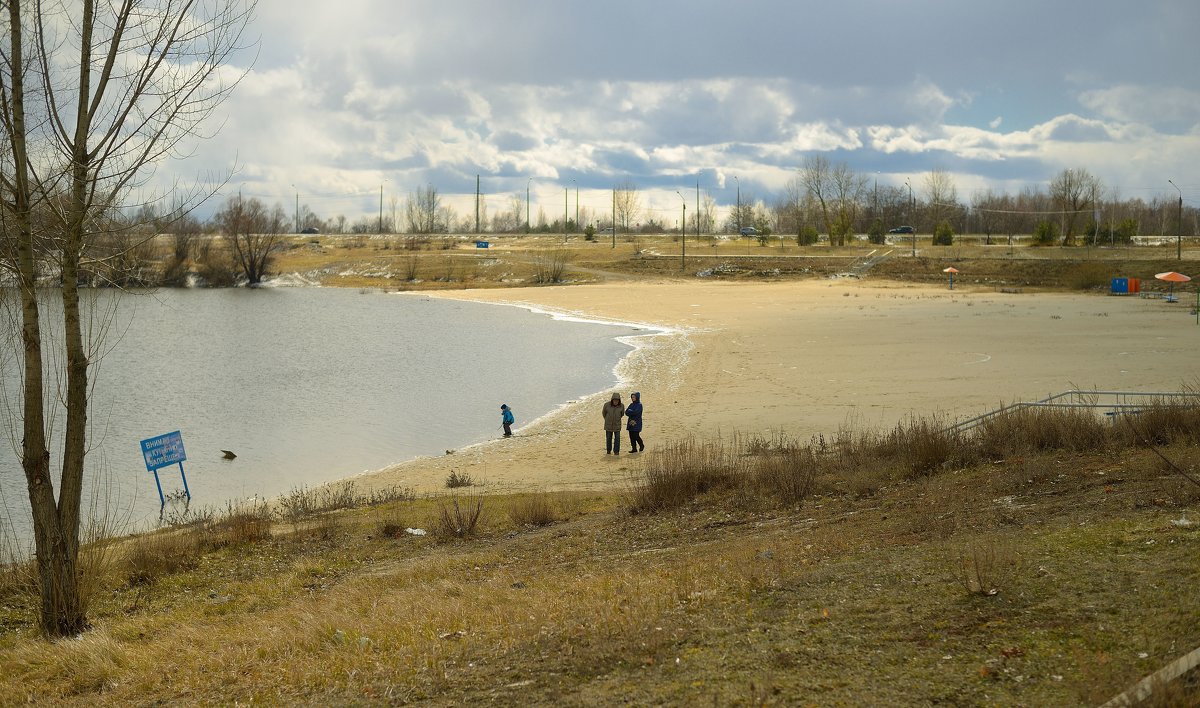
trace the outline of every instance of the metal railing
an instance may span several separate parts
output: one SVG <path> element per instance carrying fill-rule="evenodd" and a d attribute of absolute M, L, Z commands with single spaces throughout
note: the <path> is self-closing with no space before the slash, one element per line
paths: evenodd
<path fill-rule="evenodd" d="M 947 428 L 946 432 L 964 432 L 1007 413 L 1033 408 L 1062 408 L 1102 410 L 1111 415 L 1136 412 L 1150 406 L 1200 406 L 1200 392 L 1153 392 L 1081 390 L 1074 389 L 1054 394 L 1038 401 L 1008 404 L 988 412 L 959 422 Z"/>

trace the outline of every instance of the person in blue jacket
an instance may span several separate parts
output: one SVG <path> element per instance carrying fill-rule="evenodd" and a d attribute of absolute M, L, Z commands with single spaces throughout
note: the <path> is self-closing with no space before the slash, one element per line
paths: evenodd
<path fill-rule="evenodd" d="M 504 432 L 503 437 L 512 437 L 512 432 L 511 427 L 514 423 L 515 419 L 511 409 L 505 404 L 501 404 L 502 418 L 502 425 Z"/>
<path fill-rule="evenodd" d="M 635 392 L 631 394 L 631 402 L 626 409 L 625 413 L 627 420 L 626 425 L 629 437 L 631 452 L 636 452 L 643 451 L 645 447 L 640 435 L 642 428 L 642 405 L 639 392 Z"/>

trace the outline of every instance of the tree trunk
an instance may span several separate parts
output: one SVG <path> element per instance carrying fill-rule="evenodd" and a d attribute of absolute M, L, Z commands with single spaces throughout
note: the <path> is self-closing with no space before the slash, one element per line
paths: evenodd
<path fill-rule="evenodd" d="M 50 472 L 50 460 L 45 431 L 44 404 L 44 362 L 42 350 L 41 325 L 36 286 L 37 264 L 30 211 L 31 201 L 24 107 L 24 68 L 21 3 L 13 2 L 9 4 L 12 73 L 10 113 L 13 128 L 9 136 L 13 161 L 13 209 L 18 239 L 18 277 L 22 314 L 23 381 L 21 462 L 26 478 L 33 519 L 35 550 L 40 582 L 40 615 L 42 631 L 49 636 L 64 636 L 78 633 L 87 626 L 78 589 L 75 543 L 68 539 L 61 523 Z"/>

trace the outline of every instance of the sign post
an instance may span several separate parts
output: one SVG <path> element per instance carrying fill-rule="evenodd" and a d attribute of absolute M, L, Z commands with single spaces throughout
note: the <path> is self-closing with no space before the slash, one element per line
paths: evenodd
<path fill-rule="evenodd" d="M 160 508 L 165 506 L 165 497 L 162 490 L 158 469 L 178 463 L 186 497 L 190 502 L 191 498 L 182 462 L 187 459 L 180 431 L 174 432 L 142 440 L 141 447 L 147 470 L 153 472 L 160 497 Z"/>

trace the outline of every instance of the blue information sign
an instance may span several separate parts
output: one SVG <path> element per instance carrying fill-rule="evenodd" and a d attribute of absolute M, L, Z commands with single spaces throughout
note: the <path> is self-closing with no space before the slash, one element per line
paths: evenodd
<path fill-rule="evenodd" d="M 186 460 L 186 456 L 180 430 L 174 432 L 142 440 L 141 447 L 147 470 L 153 471 L 169 465 L 180 463 Z"/>
<path fill-rule="evenodd" d="M 162 490 L 158 470 L 163 467 L 178 464 L 185 493 L 190 503 L 191 497 L 182 463 L 186 458 L 180 430 L 170 433 L 142 440 L 141 448 L 147 470 L 154 474 L 160 498 L 160 505 L 165 507 L 165 497 Z"/>
<path fill-rule="evenodd" d="M 480 240 L 475 242 L 477 248 L 487 249 L 491 244 L 487 241 Z"/>

